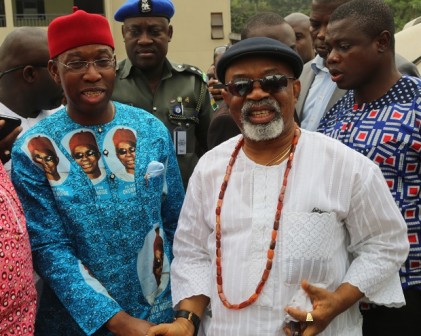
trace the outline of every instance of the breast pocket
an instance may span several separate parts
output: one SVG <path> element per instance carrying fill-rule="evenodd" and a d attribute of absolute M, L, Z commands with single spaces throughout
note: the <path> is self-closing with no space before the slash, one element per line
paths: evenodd
<path fill-rule="evenodd" d="M 332 270 L 332 260 L 338 244 L 342 244 L 343 237 L 342 228 L 342 224 L 338 222 L 335 213 L 312 213 L 284 212 L 281 228 L 281 254 L 277 260 L 281 263 L 282 275 L 284 283 L 292 285 L 297 285 L 304 279 L 308 280 L 312 283 L 326 283 Z"/>

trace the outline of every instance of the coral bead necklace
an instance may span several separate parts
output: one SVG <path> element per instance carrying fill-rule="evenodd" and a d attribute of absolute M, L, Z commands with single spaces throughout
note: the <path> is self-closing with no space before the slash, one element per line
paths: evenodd
<path fill-rule="evenodd" d="M 279 223 L 283 207 L 284 197 L 288 179 L 288 176 L 291 169 L 296 147 L 300 133 L 299 128 L 296 128 L 290 149 L 288 160 L 283 178 L 283 181 L 278 200 L 274 223 L 271 235 L 271 239 L 267 253 L 267 262 L 260 281 L 257 286 L 254 293 L 246 300 L 238 304 L 233 304 L 229 302 L 224 293 L 223 289 L 222 266 L 222 258 L 221 239 L 222 235 L 221 230 L 221 219 L 220 215 L 223 202 L 224 195 L 229 181 L 233 166 L 240 150 L 244 143 L 244 138 L 241 138 L 237 144 L 233 152 L 229 161 L 219 195 L 216 208 L 216 273 L 217 289 L 219 297 L 224 306 L 230 309 L 236 310 L 244 308 L 250 305 L 256 301 L 261 293 L 270 273 L 272 266 L 272 262 L 276 245 Z"/>

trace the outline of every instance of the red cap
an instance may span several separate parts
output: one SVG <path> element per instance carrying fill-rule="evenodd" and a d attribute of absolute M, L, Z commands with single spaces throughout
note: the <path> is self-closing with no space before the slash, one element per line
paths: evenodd
<path fill-rule="evenodd" d="M 107 19 L 101 15 L 88 13 L 82 10 L 78 10 L 77 7 L 73 7 L 73 13 L 68 15 L 58 17 L 51 22 L 48 27 L 48 41 L 50 57 L 51 59 L 59 55 L 68 50 L 81 46 L 95 44 L 107 45 L 114 49 L 114 43 L 109 24 Z"/>
<path fill-rule="evenodd" d="M 136 138 L 134 134 L 131 130 L 122 128 L 116 130 L 113 136 L 113 141 L 115 146 L 117 146 L 120 142 L 124 142 L 136 144 Z"/>
<path fill-rule="evenodd" d="M 73 156 L 74 152 L 74 151 L 77 146 L 85 146 L 93 149 L 98 150 L 98 146 L 95 137 L 91 132 L 87 132 L 81 131 L 82 132 L 75 133 L 71 138 L 69 142 L 69 147 L 72 154 Z"/>

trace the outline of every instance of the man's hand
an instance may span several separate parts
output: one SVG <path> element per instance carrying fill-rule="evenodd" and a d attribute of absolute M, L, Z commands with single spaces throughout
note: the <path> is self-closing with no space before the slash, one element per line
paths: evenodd
<path fill-rule="evenodd" d="M 323 331 L 335 317 L 350 307 L 364 296 L 357 288 L 344 282 L 335 292 L 331 292 L 325 289 L 311 285 L 306 281 L 302 281 L 302 287 L 310 298 L 313 306 L 313 311 L 309 312 L 304 311 L 291 307 L 286 307 L 286 312 L 294 318 L 301 322 L 303 331 L 301 336 L 310 336 L 317 335 Z M 289 325 L 283 329 L 287 335 L 292 336 Z M 308 313 L 311 313 L 313 321 L 306 321 Z"/>
<path fill-rule="evenodd" d="M 147 336 L 156 336 L 160 335 L 165 336 L 194 336 L 194 327 L 192 323 L 186 319 L 182 318 L 177 318 L 173 323 L 169 324 L 161 324 L 153 327 L 148 331 Z"/>
<path fill-rule="evenodd" d="M 215 100 L 221 100 L 223 99 L 222 94 L 222 88 L 213 88 L 214 84 L 221 84 L 217 79 L 213 78 L 210 78 L 208 82 L 208 89 L 210 93 Z"/>
<path fill-rule="evenodd" d="M 120 311 L 111 318 L 110 318 L 106 324 L 106 326 L 114 335 L 119 336 L 142 336 L 146 335 L 150 327 L 154 325 L 154 324 L 147 321 L 138 319 L 131 316 L 124 311 Z"/>

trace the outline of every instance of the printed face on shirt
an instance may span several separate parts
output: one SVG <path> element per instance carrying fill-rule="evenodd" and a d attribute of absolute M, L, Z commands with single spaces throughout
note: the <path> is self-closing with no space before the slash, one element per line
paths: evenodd
<path fill-rule="evenodd" d="M 116 71 L 115 68 L 115 57 L 112 48 L 108 46 L 95 44 L 80 47 L 69 50 L 58 56 L 57 59 L 49 62 L 49 70 L 56 82 L 62 86 L 66 97 L 67 109 L 70 116 L 77 116 L 78 122 L 82 124 L 99 123 L 107 108 L 113 90 Z M 92 62 L 106 59 L 111 60 L 108 66 L 104 66 L 104 62 L 98 63 L 95 66 Z M 90 62 L 88 67 L 82 66 L 79 68 L 75 67 L 75 62 Z"/>
<path fill-rule="evenodd" d="M 331 79 L 336 82 L 339 88 L 348 90 L 351 89 L 361 89 L 366 86 L 376 85 L 376 80 L 382 72 L 383 62 L 381 61 L 384 54 L 380 49 L 388 49 L 384 44 L 385 40 L 381 38 L 381 35 L 373 38 L 364 33 L 356 21 L 350 18 L 329 23 L 326 35 L 326 45 L 329 52 L 328 56 L 326 60 L 326 65 L 331 74 Z"/>
<path fill-rule="evenodd" d="M 122 141 L 117 144 L 116 148 L 116 152 L 117 156 L 121 162 L 125 167 L 127 172 L 131 174 L 134 174 L 136 152 L 135 154 L 136 148 L 136 144 L 131 142 Z"/>
<path fill-rule="evenodd" d="M 163 63 L 168 51 L 168 44 L 171 40 L 173 31 L 171 26 L 166 18 L 160 17 L 134 17 L 125 19 L 122 29 L 122 32 L 125 43 L 126 51 L 128 57 L 134 66 L 144 71 L 150 71 L 157 67 L 159 68 Z"/>
<path fill-rule="evenodd" d="M 72 153 L 72 156 L 74 159 L 80 166 L 83 170 L 89 177 L 91 179 L 97 178 L 102 174 L 99 168 L 98 163 L 100 156 L 98 149 L 92 146 L 88 145 L 81 145 L 75 147 Z"/>
<path fill-rule="evenodd" d="M 32 153 L 32 160 L 42 165 L 44 171 L 47 177 L 47 179 L 56 181 L 60 179 L 60 176 L 57 170 L 57 166 L 59 161 L 57 155 L 50 150 L 46 149 L 34 149 Z"/>
<path fill-rule="evenodd" d="M 286 82 L 286 86 L 275 92 L 270 93 L 262 89 L 261 84 L 255 81 L 251 92 L 242 97 L 235 96 L 227 90 L 223 91 L 224 99 L 230 108 L 230 112 L 234 120 L 240 128 L 246 138 L 256 141 L 262 141 L 276 138 L 282 134 L 284 130 L 290 130 L 294 125 L 294 117 L 293 117 L 295 105 L 300 89 L 300 84 L 298 80 L 288 79 Z M 226 83 L 252 79 L 253 80 L 275 75 L 281 75 L 292 78 L 294 77 L 292 69 L 288 65 L 270 57 L 255 56 L 253 57 L 244 57 L 232 63 L 227 70 L 225 80 Z"/>

